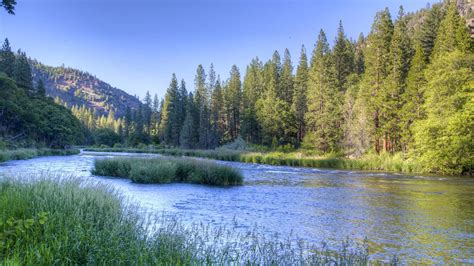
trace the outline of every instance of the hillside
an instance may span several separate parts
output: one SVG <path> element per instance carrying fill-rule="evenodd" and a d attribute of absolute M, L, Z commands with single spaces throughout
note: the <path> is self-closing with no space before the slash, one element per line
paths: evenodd
<path fill-rule="evenodd" d="M 113 87 L 109 84 L 86 72 L 64 66 L 58 67 L 47 66 L 35 60 L 30 61 L 32 69 L 33 80 L 36 85 L 38 80 L 42 79 L 45 85 L 47 95 L 54 98 L 58 97 L 61 101 L 66 103 L 70 106 L 77 105 L 97 110 L 98 114 L 107 114 L 109 110 L 113 110 L 117 117 L 125 115 L 127 105 L 132 109 L 138 108 L 140 101 L 136 98 L 117 88 Z"/>

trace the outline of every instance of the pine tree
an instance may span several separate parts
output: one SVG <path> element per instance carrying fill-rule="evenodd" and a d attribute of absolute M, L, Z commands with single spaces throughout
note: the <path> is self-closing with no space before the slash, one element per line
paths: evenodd
<path fill-rule="evenodd" d="M 366 41 L 364 36 L 361 32 L 360 34 L 357 41 L 355 45 L 354 60 L 354 67 L 356 74 L 361 75 L 364 73 L 365 69 L 365 61 L 364 52 Z"/>
<path fill-rule="evenodd" d="M 177 105 L 179 100 L 178 89 L 178 82 L 175 74 L 173 74 L 168 88 L 165 97 L 163 105 L 163 109 L 161 113 L 161 119 L 159 129 L 161 139 L 165 144 L 173 146 L 179 146 L 179 132 L 177 132 L 178 125 L 177 122 Z"/>
<path fill-rule="evenodd" d="M 225 95 L 226 110 L 228 119 L 228 127 L 229 133 L 231 140 L 236 139 L 239 134 L 240 126 L 240 115 L 242 92 L 240 74 L 239 70 L 236 65 L 233 65 L 230 72 L 230 77 L 228 83 Z"/>
<path fill-rule="evenodd" d="M 32 93 L 33 91 L 32 74 L 31 68 L 29 64 L 28 59 L 25 53 L 19 50 L 18 53 L 17 59 L 16 59 L 14 67 L 13 76 L 16 82 L 18 87 L 24 89 L 28 92 Z"/>
<path fill-rule="evenodd" d="M 147 90 L 144 100 L 144 108 L 143 112 L 144 126 L 144 130 L 147 135 L 150 136 L 151 126 L 151 119 L 152 113 L 153 103 L 150 92 L 148 91 Z"/>
<path fill-rule="evenodd" d="M 261 129 L 256 117 L 256 102 L 262 95 L 264 90 L 263 69 L 262 64 L 258 58 L 254 58 L 247 67 L 243 83 L 242 102 L 242 109 L 241 134 L 245 141 L 256 143 L 261 143 Z"/>
<path fill-rule="evenodd" d="M 289 50 L 285 49 L 283 61 L 283 65 L 281 69 L 280 80 L 280 95 L 281 99 L 287 103 L 289 105 L 291 105 L 292 101 L 294 88 L 293 87 L 293 68 L 291 60 L 291 56 Z"/>
<path fill-rule="evenodd" d="M 412 144 L 412 124 L 416 121 L 422 119 L 424 115 L 423 105 L 424 101 L 424 97 L 422 89 L 426 82 L 424 75 L 424 71 L 426 67 L 426 58 L 423 47 L 418 43 L 415 47 L 415 52 L 407 78 L 407 87 L 405 93 L 402 95 L 404 104 L 402 110 L 400 110 L 402 118 L 401 123 L 402 147 L 404 151 L 407 151 L 409 146 Z"/>
<path fill-rule="evenodd" d="M 224 100 L 221 85 L 219 79 L 217 79 L 214 90 L 212 91 L 211 102 L 211 128 L 213 132 L 211 142 L 211 148 L 218 147 L 221 142 L 224 135 L 225 127 L 224 104 Z"/>
<path fill-rule="evenodd" d="M 38 82 L 37 86 L 36 91 L 38 95 L 38 96 L 42 97 L 46 97 L 46 90 L 42 79 L 39 79 Z"/>
<path fill-rule="evenodd" d="M 389 67 L 390 59 L 390 53 L 391 41 L 393 33 L 393 25 L 389 11 L 386 9 L 377 13 L 370 33 L 367 39 L 366 48 L 364 52 L 365 62 L 365 69 L 364 76 L 359 93 L 358 101 L 357 105 L 366 108 L 360 111 L 368 116 L 360 121 L 367 121 L 366 132 L 365 137 L 370 138 L 370 144 L 374 145 L 374 150 L 377 152 L 381 151 L 382 147 L 381 141 L 383 134 L 381 127 L 381 109 L 384 103 L 384 89 L 385 81 L 390 71 Z M 361 141 L 361 143 L 368 143 L 369 141 Z"/>
<path fill-rule="evenodd" d="M 6 73 L 9 77 L 13 77 L 14 72 L 15 60 L 15 56 L 11 49 L 10 44 L 8 39 L 6 38 L 0 51 L 0 72 L 2 72 Z"/>
<path fill-rule="evenodd" d="M 339 23 L 338 31 L 333 50 L 333 55 L 334 67 L 335 71 L 336 85 L 340 91 L 345 91 L 347 78 L 354 70 L 354 54 L 352 49 L 352 45 L 346 37 L 343 29 L 342 20 Z"/>
<path fill-rule="evenodd" d="M 304 46 L 302 46 L 300 58 L 299 63 L 297 69 L 294 86 L 295 86 L 293 97 L 292 106 L 292 112 L 295 118 L 296 125 L 297 129 L 297 133 L 296 140 L 298 144 L 303 140 L 305 132 L 305 116 L 307 109 L 307 93 L 308 71 L 308 65 L 306 51 Z"/>
<path fill-rule="evenodd" d="M 423 51 L 425 63 L 428 63 L 433 50 L 436 38 L 440 23 L 444 16 L 444 13 L 442 9 L 440 4 L 436 4 L 431 7 L 428 12 L 422 24 L 419 32 L 420 36 L 419 37 L 420 45 Z"/>
<path fill-rule="evenodd" d="M 324 31 L 321 29 L 318 39 L 312 58 L 312 63 L 309 71 L 308 88 L 308 110 L 305 117 L 307 127 L 307 131 L 304 141 L 304 145 L 322 152 L 338 151 L 339 147 L 339 143 L 342 135 L 341 122 L 342 117 L 341 112 L 341 97 L 337 85 L 332 57 L 329 46 Z"/>
<path fill-rule="evenodd" d="M 473 50 L 472 39 L 470 38 L 469 31 L 467 27 L 464 19 L 459 14 L 457 10 L 455 1 L 451 1 L 448 5 L 448 7 L 446 15 L 440 24 L 435 44 L 433 50 L 432 58 L 437 56 L 441 56 L 445 54 L 453 51 L 457 49 L 464 52 L 472 52 Z"/>
<path fill-rule="evenodd" d="M 401 149 L 400 135 L 401 131 L 401 110 L 404 103 L 401 96 L 405 92 L 407 84 L 406 80 L 410 66 L 412 50 L 410 40 L 407 33 L 406 21 L 404 15 L 403 7 L 400 7 L 399 12 L 398 19 L 396 23 L 391 41 L 390 52 L 390 62 L 389 73 L 385 81 L 385 85 L 383 91 L 383 104 L 380 110 L 380 120 L 383 139 L 383 147 L 385 151 L 395 152 Z"/>

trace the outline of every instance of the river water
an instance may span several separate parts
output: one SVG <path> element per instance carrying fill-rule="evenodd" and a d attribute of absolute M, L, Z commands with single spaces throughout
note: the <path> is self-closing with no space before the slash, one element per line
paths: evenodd
<path fill-rule="evenodd" d="M 0 174 L 11 175 L 34 173 L 58 173 L 96 180 L 113 186 L 131 201 L 137 203 L 146 211 L 159 214 L 164 212 L 174 214 L 185 222 L 199 222 L 219 226 L 233 226 L 246 231 L 256 227 L 265 234 L 277 234 L 282 237 L 297 236 L 308 242 L 317 244 L 323 241 L 336 248 L 346 238 L 358 241 L 368 240 L 371 256 L 376 259 L 390 260 L 395 253 L 402 262 L 435 263 L 474 263 L 474 178 L 464 177 L 410 176 L 396 174 L 288 167 L 217 161 L 241 170 L 245 178 L 243 186 L 226 188 L 187 184 L 146 185 L 133 183 L 125 179 L 115 179 L 93 176 L 90 171 L 96 158 L 107 156 L 160 156 L 154 155 L 83 152 L 79 155 L 56 157 L 44 157 L 0 164 Z"/>

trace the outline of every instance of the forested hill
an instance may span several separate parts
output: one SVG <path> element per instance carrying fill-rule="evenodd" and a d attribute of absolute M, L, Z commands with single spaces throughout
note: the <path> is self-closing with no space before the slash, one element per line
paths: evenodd
<path fill-rule="evenodd" d="M 139 99 L 117 88 L 113 87 L 109 84 L 99 79 L 90 73 L 64 66 L 56 67 L 47 66 L 35 60 L 30 60 L 33 78 L 35 85 L 40 78 L 44 83 L 47 95 L 54 98 L 59 98 L 60 101 L 65 103 L 71 107 L 75 105 L 79 107 L 84 106 L 90 109 L 97 110 L 98 114 L 106 114 L 111 110 L 115 113 L 117 117 L 125 116 L 127 105 L 132 109 L 137 109 L 140 104 Z"/>

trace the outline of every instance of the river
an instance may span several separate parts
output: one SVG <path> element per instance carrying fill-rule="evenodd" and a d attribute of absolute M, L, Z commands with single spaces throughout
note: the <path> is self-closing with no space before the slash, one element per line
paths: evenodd
<path fill-rule="evenodd" d="M 83 152 L 79 155 L 58 157 L 44 157 L 0 164 L 0 174 L 11 175 L 34 173 L 57 173 L 96 180 L 113 186 L 131 201 L 137 203 L 145 210 L 152 213 L 174 213 L 182 220 L 188 222 L 201 222 L 217 226 L 230 225 L 246 230 L 256 227 L 265 234 L 277 234 L 282 237 L 297 236 L 310 243 L 326 242 L 331 246 L 337 246 L 347 238 L 362 242 L 367 237 L 372 258 L 390 260 L 395 253 L 402 262 L 423 263 L 474 263 L 474 178 L 463 177 L 411 176 L 397 174 L 287 167 L 217 161 L 241 170 L 245 178 L 243 186 L 226 188 L 187 184 L 146 185 L 133 183 L 125 179 L 115 179 L 93 176 L 90 171 L 96 158 L 107 156 L 160 156 L 154 155 Z"/>

